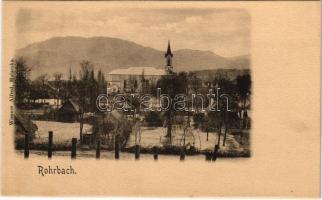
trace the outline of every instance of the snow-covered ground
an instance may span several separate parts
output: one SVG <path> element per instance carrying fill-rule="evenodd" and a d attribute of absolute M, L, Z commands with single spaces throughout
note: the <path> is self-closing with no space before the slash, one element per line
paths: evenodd
<path fill-rule="evenodd" d="M 62 142 L 71 141 L 72 138 L 78 138 L 79 140 L 80 124 L 78 123 L 67 123 L 48 121 L 32 121 L 38 126 L 38 130 L 36 133 L 36 140 L 40 142 L 42 141 L 47 142 L 48 140 L 48 133 L 49 131 L 53 131 L 53 143 L 58 143 Z M 91 125 L 85 124 L 84 124 L 83 128 L 84 132 L 88 131 L 91 127 Z"/>
<path fill-rule="evenodd" d="M 131 146 L 139 143 L 143 147 L 162 146 L 163 141 L 167 138 L 163 137 L 166 135 L 166 129 L 161 127 L 157 127 L 153 128 L 149 127 L 141 127 L 141 140 L 137 139 L 137 143 L 135 141 L 135 134 L 131 134 L 130 139 L 127 145 Z M 203 132 L 198 129 L 192 129 L 189 131 L 187 131 L 186 135 L 185 144 L 193 146 L 200 150 L 207 150 L 205 149 L 213 150 L 215 145 L 218 141 L 218 133 L 214 132 L 209 132 L 208 141 L 207 140 L 207 136 L 206 132 Z M 236 140 L 231 134 L 227 134 L 227 137 L 225 146 L 221 146 L 224 138 L 224 134 L 222 132 L 220 140 L 220 148 L 223 150 L 242 150 L 239 144 Z M 173 142 L 172 144 L 180 146 L 183 142 L 182 137 L 183 139 L 183 129 L 176 129 L 172 132 L 174 136 L 172 140 Z"/>
<path fill-rule="evenodd" d="M 72 138 L 79 138 L 79 123 L 67 123 L 47 121 L 32 121 L 38 126 L 38 130 L 36 133 L 36 141 L 41 143 L 44 142 L 44 143 L 48 142 L 48 131 L 53 131 L 53 143 L 70 143 Z M 135 140 L 135 133 L 132 133 L 129 140 L 127 144 L 128 147 L 134 146 L 135 144 L 139 144 L 143 147 L 161 146 L 165 143 L 166 128 L 160 127 L 141 127 L 141 137 L 137 136 L 137 140 Z M 218 133 L 214 132 L 209 132 L 208 141 L 207 140 L 207 134 L 198 129 L 191 128 L 186 134 L 185 145 L 195 146 L 199 150 L 213 150 L 215 145 L 218 141 Z M 233 135 L 227 133 L 226 145 L 222 147 L 222 143 L 224 138 L 224 134 L 222 132 L 220 142 L 220 149 L 224 151 L 242 151 L 243 149 Z M 183 129 L 177 128 L 173 128 L 173 135 L 172 144 L 174 145 L 181 146 L 183 143 Z M 84 124 L 83 132 L 89 131 L 92 125 Z"/>

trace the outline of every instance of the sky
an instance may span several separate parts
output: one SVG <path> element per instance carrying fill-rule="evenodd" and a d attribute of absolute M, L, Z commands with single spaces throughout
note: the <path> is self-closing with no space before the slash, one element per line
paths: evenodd
<path fill-rule="evenodd" d="M 66 7 L 36 8 L 21 8 L 16 16 L 16 36 L 18 45 L 17 48 L 22 48 L 32 43 L 46 40 L 52 37 L 61 36 L 80 36 L 85 37 L 102 36 L 118 38 L 132 41 L 144 46 L 151 47 L 160 50 L 165 50 L 168 40 L 170 40 L 172 49 L 189 49 L 211 51 L 222 56 L 229 57 L 250 54 L 250 17 L 247 11 L 239 9 L 230 9 L 222 8 L 218 9 L 202 8 L 159 8 L 137 7 L 133 8 L 123 7 L 96 7 L 92 9 Z"/>

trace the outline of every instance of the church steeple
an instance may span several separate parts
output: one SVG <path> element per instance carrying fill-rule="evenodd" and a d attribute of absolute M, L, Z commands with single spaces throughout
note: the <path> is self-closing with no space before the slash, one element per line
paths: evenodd
<path fill-rule="evenodd" d="M 172 59 L 173 55 L 171 51 L 170 42 L 171 41 L 168 41 L 168 45 L 167 50 L 165 54 L 166 64 L 166 66 L 165 66 L 167 74 L 170 74 L 173 70 L 172 63 Z"/>
<path fill-rule="evenodd" d="M 173 56 L 173 54 L 172 54 L 170 45 L 170 41 L 168 41 L 168 45 L 166 55 L 165 53 L 165 57 L 171 56 L 172 58 Z"/>

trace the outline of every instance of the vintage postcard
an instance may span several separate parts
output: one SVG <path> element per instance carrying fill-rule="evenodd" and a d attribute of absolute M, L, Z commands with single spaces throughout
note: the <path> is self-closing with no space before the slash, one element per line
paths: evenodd
<path fill-rule="evenodd" d="M 320 197 L 320 1 L 269 2 L 251 1 L 247 2 L 229 1 L 188 2 L 162 1 L 91 1 L 5 1 L 3 7 L 2 82 L 1 189 L 2 195 L 17 196 L 112 196 L 207 197 Z"/>

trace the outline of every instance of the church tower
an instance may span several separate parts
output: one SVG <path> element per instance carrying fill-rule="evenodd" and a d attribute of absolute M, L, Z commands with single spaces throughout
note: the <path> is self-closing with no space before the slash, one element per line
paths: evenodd
<path fill-rule="evenodd" d="M 167 74 L 171 74 L 173 72 L 172 59 L 173 55 L 171 51 L 170 42 L 171 41 L 168 41 L 168 45 L 167 50 L 165 54 L 166 64 L 165 69 Z"/>

